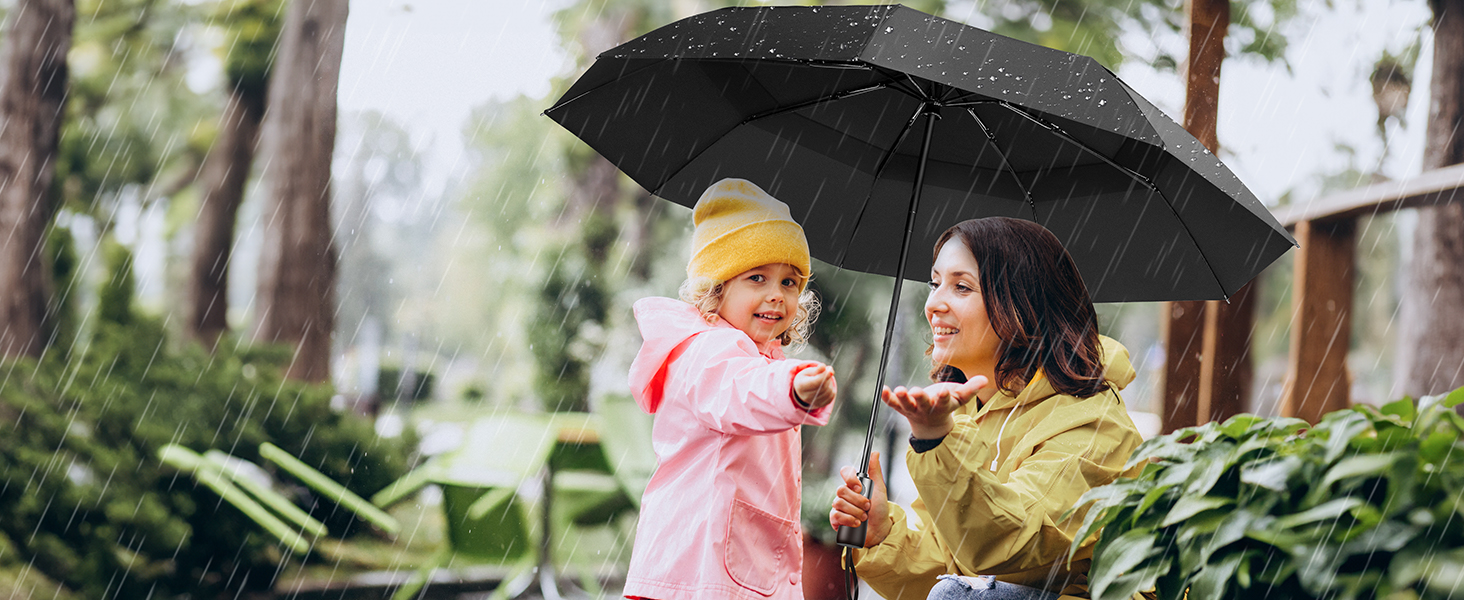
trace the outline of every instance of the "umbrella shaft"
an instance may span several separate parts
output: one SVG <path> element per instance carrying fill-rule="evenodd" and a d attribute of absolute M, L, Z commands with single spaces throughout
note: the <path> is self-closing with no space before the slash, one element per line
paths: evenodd
<path fill-rule="evenodd" d="M 933 105 L 926 103 L 920 109 L 926 115 L 926 123 L 909 210 L 906 221 L 892 294 L 889 316 L 887 320 L 871 415 L 859 468 L 859 475 L 867 477 L 874 436 L 878 419 L 881 392 L 884 387 L 885 374 L 893 338 L 895 321 L 897 317 L 905 267 L 923 183 L 927 158 L 934 126 L 939 116 Z"/>

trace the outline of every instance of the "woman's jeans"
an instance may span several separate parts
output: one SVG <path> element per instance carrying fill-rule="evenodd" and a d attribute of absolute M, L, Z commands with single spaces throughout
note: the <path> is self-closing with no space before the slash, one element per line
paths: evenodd
<path fill-rule="evenodd" d="M 994 577 L 986 576 L 971 577 L 952 575 L 942 575 L 928 597 L 928 600 L 1056 600 L 1060 596 L 1041 589 L 997 581 Z"/>

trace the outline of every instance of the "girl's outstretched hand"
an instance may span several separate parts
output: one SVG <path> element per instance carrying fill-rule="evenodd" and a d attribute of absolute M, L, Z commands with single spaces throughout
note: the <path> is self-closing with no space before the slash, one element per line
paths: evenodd
<path fill-rule="evenodd" d="M 831 366 L 819 364 L 815 366 L 802 369 L 794 376 L 793 383 L 794 392 L 797 399 L 808 406 L 810 410 L 815 410 L 826 406 L 834 401 L 837 391 L 837 387 L 834 370 Z"/>
<path fill-rule="evenodd" d="M 860 484 L 856 469 L 851 466 L 845 466 L 840 469 L 840 474 L 845 483 L 836 490 L 830 516 L 830 523 L 836 530 L 838 526 L 857 527 L 867 519 L 869 520 L 864 547 L 868 548 L 879 544 L 888 536 L 891 526 L 887 501 L 887 493 L 878 452 L 873 452 L 868 467 L 869 478 L 874 489 L 869 499 L 861 495 Z"/>
<path fill-rule="evenodd" d="M 952 414 L 956 409 L 975 398 L 979 389 L 987 385 L 987 377 L 977 376 L 964 383 L 943 382 L 924 387 L 897 387 L 893 390 L 887 387 L 883 388 L 881 398 L 883 402 L 908 420 L 914 437 L 920 439 L 938 439 L 948 434 L 954 426 Z"/>

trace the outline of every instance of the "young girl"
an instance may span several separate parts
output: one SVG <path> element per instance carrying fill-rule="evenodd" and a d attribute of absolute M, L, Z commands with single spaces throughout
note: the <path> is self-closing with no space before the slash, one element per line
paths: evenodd
<path fill-rule="evenodd" d="M 800 510 L 800 424 L 825 425 L 837 390 L 832 368 L 819 362 L 783 359 L 782 345 L 804 341 L 818 305 L 810 292 L 804 292 L 810 271 L 810 256 L 802 228 L 791 219 L 788 207 L 749 181 L 726 178 L 705 190 L 694 210 L 693 252 L 679 299 L 644 298 L 633 307 L 644 342 L 630 370 L 631 391 L 641 408 L 656 415 L 652 435 L 659 464 L 644 494 L 631 563 L 624 592 L 627 598 L 681 599 L 704 598 L 802 598 Z"/>

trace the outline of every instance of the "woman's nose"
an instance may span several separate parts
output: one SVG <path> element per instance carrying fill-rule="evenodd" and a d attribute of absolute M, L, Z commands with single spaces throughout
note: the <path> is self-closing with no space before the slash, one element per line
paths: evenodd
<path fill-rule="evenodd" d="M 944 300 L 938 289 L 929 293 L 924 308 L 927 314 L 932 313 L 945 308 Z"/>

